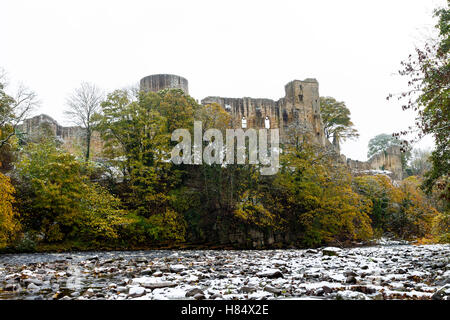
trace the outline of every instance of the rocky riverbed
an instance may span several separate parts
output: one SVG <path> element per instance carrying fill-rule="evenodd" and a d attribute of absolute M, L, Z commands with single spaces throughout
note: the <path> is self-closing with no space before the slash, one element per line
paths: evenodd
<path fill-rule="evenodd" d="M 430 245 L 418 246 L 397 244 L 345 249 L 329 248 L 298 250 L 232 251 L 193 250 L 189 251 L 90 252 L 63 254 L 0 254 L 0 299 L 59 299 L 64 300 L 79 299 L 266 299 L 427 299 L 450 300 L 450 245 Z"/>

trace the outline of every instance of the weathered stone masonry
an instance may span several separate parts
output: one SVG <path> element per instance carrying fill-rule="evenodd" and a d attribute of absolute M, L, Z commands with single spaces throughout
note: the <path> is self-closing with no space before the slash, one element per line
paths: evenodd
<path fill-rule="evenodd" d="M 54 119 L 47 115 L 43 114 L 25 120 L 17 129 L 19 133 L 32 140 L 38 136 L 43 130 L 49 130 L 53 135 L 56 138 L 61 142 L 64 149 L 72 153 L 78 153 L 83 150 L 85 143 L 85 130 L 78 126 L 71 126 L 65 127 L 58 124 Z M 103 143 L 98 132 L 93 132 L 91 139 L 91 153 L 93 158 L 101 157 Z"/>
<path fill-rule="evenodd" d="M 202 104 L 217 103 L 221 105 L 224 109 L 230 112 L 235 123 L 239 125 L 244 116 L 247 120 L 248 128 L 264 128 L 264 121 L 267 116 L 270 120 L 271 128 L 280 128 L 280 137 L 282 141 L 286 138 L 286 133 L 290 126 L 294 124 L 303 131 L 310 133 L 310 138 L 312 142 L 325 147 L 330 145 L 325 137 L 320 111 L 318 84 L 317 80 L 313 79 L 307 79 L 303 81 L 297 80 L 289 82 L 285 87 L 285 97 L 276 101 L 268 99 L 240 98 L 208 97 L 202 100 Z"/>

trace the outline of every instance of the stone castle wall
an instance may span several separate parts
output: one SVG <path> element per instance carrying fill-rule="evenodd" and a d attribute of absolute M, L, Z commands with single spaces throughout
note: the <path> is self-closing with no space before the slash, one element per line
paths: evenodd
<path fill-rule="evenodd" d="M 287 142 L 288 136 L 288 132 L 293 126 L 295 130 L 310 134 L 309 138 L 314 143 L 318 144 L 325 147 L 330 146 L 325 137 L 320 112 L 320 108 L 318 84 L 317 80 L 313 79 L 307 79 L 303 81 L 297 80 L 289 82 L 285 87 L 285 96 L 277 101 L 266 99 L 242 98 L 208 97 L 202 100 L 202 104 L 218 103 L 226 110 L 231 113 L 235 127 L 239 127 L 243 117 L 247 118 L 247 124 L 248 128 L 264 128 L 264 122 L 267 116 L 270 121 L 271 128 L 279 128 L 282 142 Z"/>
<path fill-rule="evenodd" d="M 17 127 L 18 132 L 26 138 L 32 140 L 32 141 L 36 139 L 43 133 L 47 132 L 53 136 L 62 143 L 62 147 L 69 152 L 75 154 L 83 154 L 85 146 L 85 131 L 82 127 L 76 126 L 70 126 L 66 127 L 59 125 L 57 121 L 45 114 L 43 114 L 24 120 L 22 124 Z M 98 132 L 94 131 L 91 138 L 91 154 L 93 158 L 100 157 L 103 149 L 103 143 Z"/>
<path fill-rule="evenodd" d="M 372 156 L 369 160 L 365 162 L 351 159 L 347 159 L 347 164 L 350 169 L 356 174 L 360 173 L 364 174 L 371 173 L 367 171 L 373 170 L 378 171 L 388 171 L 391 173 L 389 175 L 395 180 L 401 180 L 403 177 L 402 160 L 400 147 L 396 146 L 390 146 L 386 151 L 382 151 Z"/>

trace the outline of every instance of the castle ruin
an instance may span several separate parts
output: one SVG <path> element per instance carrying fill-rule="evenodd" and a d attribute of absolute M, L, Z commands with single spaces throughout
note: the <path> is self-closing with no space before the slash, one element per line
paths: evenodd
<path fill-rule="evenodd" d="M 209 96 L 200 101 L 204 105 L 214 103 L 221 105 L 231 115 L 234 126 L 240 126 L 242 119 L 246 120 L 247 128 L 264 128 L 268 120 L 271 128 L 279 128 L 281 142 L 289 142 L 289 132 L 293 130 L 311 142 L 334 152 L 340 161 L 345 162 L 355 174 L 368 174 L 372 171 L 376 172 L 380 170 L 389 171 L 392 178 L 396 180 L 402 180 L 401 152 L 399 147 L 391 147 L 385 151 L 375 155 L 366 162 L 351 160 L 340 154 L 339 139 L 334 139 L 332 144 L 326 137 L 320 111 L 319 82 L 315 79 L 308 78 L 304 80 L 294 80 L 285 85 L 285 96 L 276 101 L 270 99 L 245 97 L 241 98 L 233 98 L 214 96 Z M 62 141 L 64 148 L 70 152 L 74 152 L 77 146 L 83 143 L 84 131 L 81 127 L 63 127 L 50 117 L 46 115 L 40 115 L 30 119 L 26 119 L 20 127 L 20 131 L 29 136 L 35 134 L 43 124 L 49 126 L 56 137 Z M 188 80 L 180 76 L 167 74 L 157 74 L 142 78 L 140 82 L 140 89 L 146 92 L 150 91 L 157 92 L 164 89 L 180 89 L 188 94 Z M 94 133 L 92 138 L 91 149 L 94 158 L 101 156 L 102 142 L 98 134 Z"/>

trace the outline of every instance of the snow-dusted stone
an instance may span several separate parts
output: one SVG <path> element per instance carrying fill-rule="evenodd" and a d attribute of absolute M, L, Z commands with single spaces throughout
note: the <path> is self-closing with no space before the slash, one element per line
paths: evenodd
<path fill-rule="evenodd" d="M 152 289 L 169 287 L 173 287 L 177 285 L 176 283 L 168 281 L 164 281 L 163 279 L 155 277 L 145 277 L 135 278 L 132 281 L 132 285 L 138 285 L 148 289 Z"/>
<path fill-rule="evenodd" d="M 92 291 L 94 290 L 90 288 L 88 289 L 87 289 L 84 295 L 88 297 L 91 297 L 95 295 L 94 291 Z"/>
<path fill-rule="evenodd" d="M 197 294 L 201 294 L 204 295 L 204 293 L 201 289 L 197 288 L 194 288 L 190 290 L 185 293 L 185 297 L 193 297 Z"/>
<path fill-rule="evenodd" d="M 197 300 L 204 300 L 205 298 L 205 296 L 203 294 L 199 293 L 195 295 L 194 294 L 194 299 Z"/>
<path fill-rule="evenodd" d="M 272 260 L 272 263 L 275 267 L 284 266 L 287 264 L 287 261 L 282 260 L 278 259 L 274 260 Z"/>
<path fill-rule="evenodd" d="M 186 268 L 185 266 L 180 264 L 175 264 L 177 265 L 171 265 L 170 267 L 170 271 L 176 273 L 180 272 L 185 270 Z"/>
<path fill-rule="evenodd" d="M 198 277 L 194 275 L 190 275 L 187 279 L 184 280 L 189 283 L 198 282 L 199 280 L 199 278 Z"/>
<path fill-rule="evenodd" d="M 32 283 L 38 286 L 41 286 L 43 283 L 43 281 L 36 278 L 29 278 L 24 280 L 24 284 L 28 284 Z"/>
<path fill-rule="evenodd" d="M 266 286 L 264 289 L 264 291 L 277 295 L 281 294 L 281 290 L 280 289 L 269 286 Z"/>
<path fill-rule="evenodd" d="M 139 297 L 144 295 L 145 293 L 145 288 L 138 286 L 131 286 L 129 289 L 128 296 L 133 297 Z"/>
<path fill-rule="evenodd" d="M 177 288 L 169 288 L 171 289 L 167 289 L 164 294 L 169 299 L 185 299 L 186 292 L 185 289 Z"/>
<path fill-rule="evenodd" d="M 9 280 L 17 278 L 21 277 L 20 276 L 20 274 L 16 273 L 12 273 L 14 274 L 9 274 L 5 276 L 4 275 L 4 280 Z"/>
<path fill-rule="evenodd" d="M 27 290 L 30 291 L 31 291 L 35 292 L 40 290 L 40 287 L 33 283 L 31 283 L 27 286 Z"/>
<path fill-rule="evenodd" d="M 253 293 L 248 296 L 248 299 L 253 300 L 260 300 L 264 298 L 266 298 L 272 296 L 272 294 L 266 291 L 258 291 L 254 293 Z"/>
<path fill-rule="evenodd" d="M 334 274 L 329 274 L 328 276 L 332 281 L 341 282 L 345 282 L 347 278 L 347 277 L 343 276 L 345 275 L 340 274 L 336 274 L 332 273 Z"/>
<path fill-rule="evenodd" d="M 127 287 L 123 286 L 119 286 L 116 288 L 116 292 L 119 293 L 128 293 L 128 289 L 129 290 Z"/>
<path fill-rule="evenodd" d="M 141 271 L 141 275 L 152 275 L 153 272 L 151 268 L 147 268 Z"/>
<path fill-rule="evenodd" d="M 252 293 L 257 291 L 257 289 L 253 287 L 247 286 L 245 286 L 241 288 L 240 291 L 240 292 L 245 293 Z"/>
<path fill-rule="evenodd" d="M 447 284 L 437 290 L 436 291 L 431 297 L 432 300 L 442 300 L 445 298 L 446 298 L 450 297 L 450 284 Z"/>
<path fill-rule="evenodd" d="M 360 292 L 345 290 L 346 291 L 342 291 L 338 292 L 337 297 L 338 299 L 347 300 L 370 300 L 366 295 Z"/>
<path fill-rule="evenodd" d="M 279 278 L 283 277 L 283 276 L 282 272 L 278 269 L 266 269 L 258 273 L 257 274 L 258 277 L 277 278 Z"/>

